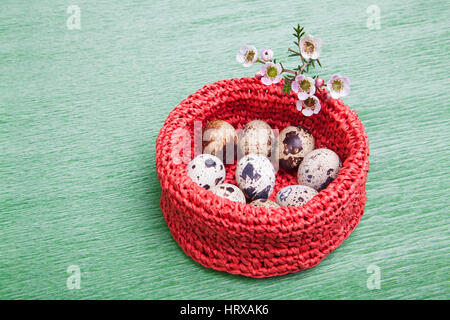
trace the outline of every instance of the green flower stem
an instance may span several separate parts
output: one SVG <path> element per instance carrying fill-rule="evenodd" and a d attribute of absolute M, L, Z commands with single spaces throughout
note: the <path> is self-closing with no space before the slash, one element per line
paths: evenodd
<path fill-rule="evenodd" d="M 302 66 L 298 72 L 298 74 L 302 74 L 304 71 L 312 61 L 313 60 L 306 62 L 301 53 L 289 48 L 288 51 L 294 53 L 300 57 L 302 61 Z"/>
<path fill-rule="evenodd" d="M 290 73 L 295 74 L 297 74 L 295 71 L 287 69 L 286 70 L 280 61 L 280 64 L 282 68 L 282 72 Z"/>
<path fill-rule="evenodd" d="M 257 58 L 256 62 L 263 64 L 265 64 L 265 62 L 261 60 L 258 58 Z"/>
<path fill-rule="evenodd" d="M 302 61 L 302 66 L 300 70 L 299 69 L 299 74 L 302 74 L 303 72 L 311 62 L 313 60 L 311 60 L 308 62 L 306 62 L 302 55 L 301 54 L 301 53 L 296 51 L 289 48 L 288 51 L 296 54 L 299 55 Z"/>
<path fill-rule="evenodd" d="M 302 57 L 302 62 L 303 64 L 300 70 L 299 71 L 300 74 L 304 73 L 303 72 L 312 61 L 313 60 L 309 60 L 309 61 L 305 63 Z"/>
<path fill-rule="evenodd" d="M 294 71 L 289 69 L 285 69 L 280 61 L 280 64 L 282 68 L 282 73 L 284 72 L 289 73 L 296 74 L 298 73 Z M 255 61 L 262 64 L 264 64 L 267 62 L 261 60 L 259 58 Z"/>
<path fill-rule="evenodd" d="M 298 55 L 301 56 L 301 53 L 296 51 L 289 48 L 288 51 L 289 51 Z"/>

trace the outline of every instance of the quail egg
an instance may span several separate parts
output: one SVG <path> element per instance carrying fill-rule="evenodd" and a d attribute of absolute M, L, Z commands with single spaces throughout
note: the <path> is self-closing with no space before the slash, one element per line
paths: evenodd
<path fill-rule="evenodd" d="M 268 207 L 280 208 L 280 207 L 276 202 L 266 199 L 259 199 L 252 201 L 250 204 L 256 207 L 261 207 L 270 208 Z"/>
<path fill-rule="evenodd" d="M 292 185 L 284 188 L 279 191 L 276 196 L 276 202 L 281 206 L 302 206 L 314 197 L 318 192 L 314 189 L 310 187 L 302 185 Z"/>
<path fill-rule="evenodd" d="M 187 166 L 187 173 L 190 178 L 200 186 L 208 189 L 219 184 L 223 183 L 225 179 L 225 168 L 221 160 L 215 156 L 210 154 L 200 154 L 190 161 Z"/>
<path fill-rule="evenodd" d="M 288 172 L 297 169 L 299 165 L 305 156 L 314 149 L 315 143 L 314 138 L 310 132 L 305 128 L 301 126 L 288 126 L 280 132 L 278 139 L 278 150 L 279 164 L 281 168 Z"/>
<path fill-rule="evenodd" d="M 237 184 L 249 200 L 263 199 L 267 199 L 274 190 L 275 182 L 275 171 L 269 159 L 262 155 L 252 154 L 246 156 L 239 160 L 236 169 L 236 178 Z"/>
<path fill-rule="evenodd" d="M 342 166 L 342 163 L 339 157 L 333 150 L 322 148 L 313 151 L 306 155 L 299 167 L 297 179 L 299 184 L 307 185 L 319 191 L 325 188 L 337 177 L 338 173 Z"/>
<path fill-rule="evenodd" d="M 274 133 L 272 129 L 265 121 L 259 120 L 253 120 L 246 124 L 246 125 L 242 130 L 240 134 L 240 138 L 238 143 L 240 151 L 242 155 L 256 154 L 260 154 L 271 158 L 273 144 L 275 144 L 275 137 Z"/>
<path fill-rule="evenodd" d="M 234 163 L 236 151 L 237 137 L 236 132 L 233 126 L 229 123 L 223 120 L 214 120 L 207 123 L 203 130 L 203 153 L 213 154 L 214 155 L 221 159 L 223 163 L 228 164 Z"/>
<path fill-rule="evenodd" d="M 241 190 L 236 186 L 231 184 L 225 183 L 224 183 L 211 188 L 210 190 L 217 195 L 221 197 L 226 198 L 232 201 L 243 203 L 245 204 L 246 200 L 245 196 Z"/>

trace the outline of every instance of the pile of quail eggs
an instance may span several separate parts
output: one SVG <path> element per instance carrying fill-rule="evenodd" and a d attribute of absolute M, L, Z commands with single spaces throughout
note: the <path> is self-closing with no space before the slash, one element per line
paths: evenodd
<path fill-rule="evenodd" d="M 200 186 L 211 191 L 221 197 L 244 204 L 248 202 L 256 207 L 303 206 L 317 194 L 328 186 L 337 176 L 342 164 L 340 158 L 334 151 L 325 148 L 315 149 L 315 141 L 313 136 L 305 127 L 292 125 L 283 129 L 279 134 L 277 140 L 271 127 L 265 121 L 259 120 L 250 121 L 242 130 L 239 135 L 231 124 L 223 120 L 215 120 L 208 123 L 203 129 L 203 152 L 188 163 L 187 170 L 188 176 Z M 276 178 L 276 171 L 270 159 L 274 158 L 283 170 L 290 173 L 297 171 L 297 185 L 291 185 L 283 188 L 277 193 L 275 202 L 268 199 L 274 190 Z M 236 155 L 238 160 L 236 170 L 236 185 L 224 183 L 226 174 L 224 163 L 233 163 Z M 273 152 L 277 152 L 273 158 Z"/>

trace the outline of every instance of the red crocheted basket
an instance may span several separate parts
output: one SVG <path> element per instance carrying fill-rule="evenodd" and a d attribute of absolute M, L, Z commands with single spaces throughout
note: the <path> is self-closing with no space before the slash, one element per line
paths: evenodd
<path fill-rule="evenodd" d="M 296 108 L 295 103 L 297 99 L 295 94 L 286 95 L 282 93 L 282 84 L 267 86 L 253 78 L 224 80 L 207 85 L 180 103 L 169 115 L 157 138 L 156 153 L 157 174 L 161 184 L 161 209 L 172 235 L 186 253 L 199 263 L 210 268 L 257 278 L 281 275 L 313 267 L 343 242 L 358 224 L 363 213 L 366 199 L 365 186 L 369 164 L 368 140 L 362 124 L 355 113 L 340 100 L 329 99 L 326 89 L 320 89 L 315 95 L 321 100 L 322 110 L 316 115 L 305 117 Z M 335 180 L 305 205 L 300 207 L 264 208 L 234 202 L 220 197 L 194 183 L 187 175 L 186 164 L 174 161 L 173 153 L 177 143 L 177 129 L 188 130 L 194 144 L 194 121 L 201 121 L 203 125 L 216 118 L 228 121 L 237 129 L 241 128 L 248 122 L 255 119 L 265 120 L 271 127 L 281 130 L 288 125 L 301 125 L 309 129 L 315 137 L 317 147 L 327 147 L 337 152 L 343 162 L 343 166 Z M 275 189 L 269 199 L 274 200 L 276 193 L 285 186 L 297 184 L 296 174 L 291 174 L 278 170 Z M 235 184 L 235 164 L 226 166 L 226 182 Z"/>

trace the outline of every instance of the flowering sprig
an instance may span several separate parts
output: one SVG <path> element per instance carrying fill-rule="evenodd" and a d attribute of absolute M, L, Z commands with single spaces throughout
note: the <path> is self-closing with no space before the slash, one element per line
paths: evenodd
<path fill-rule="evenodd" d="M 304 27 L 297 25 L 294 29 L 293 35 L 295 38 L 294 44 L 297 45 L 295 49 L 288 48 L 289 57 L 298 57 L 300 60 L 296 68 L 290 69 L 286 69 L 281 62 L 274 58 L 274 52 L 269 48 L 263 49 L 259 58 L 256 47 L 247 45 L 241 47 L 236 57 L 237 61 L 245 67 L 249 67 L 256 63 L 264 64 L 254 76 L 266 85 L 277 84 L 284 76 L 284 83 L 282 91 L 288 95 L 292 90 L 298 95 L 297 108 L 301 112 L 306 116 L 310 116 L 319 112 L 321 108 L 320 101 L 315 95 L 316 89 L 324 86 L 325 81 L 317 75 L 311 77 L 303 75 L 317 66 L 322 67 L 320 60 L 321 52 L 322 40 L 309 34 L 304 31 Z M 331 98 L 336 99 L 349 95 L 350 90 L 350 82 L 348 78 L 335 73 L 330 79 L 327 84 L 327 88 L 330 92 Z"/>

